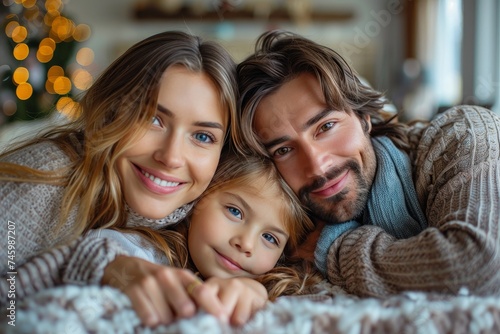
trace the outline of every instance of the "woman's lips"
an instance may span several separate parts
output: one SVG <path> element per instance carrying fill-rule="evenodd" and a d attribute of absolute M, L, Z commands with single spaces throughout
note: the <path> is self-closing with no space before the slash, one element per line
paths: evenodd
<path fill-rule="evenodd" d="M 134 169 L 135 173 L 138 177 L 144 186 L 150 191 L 156 194 L 163 195 L 167 195 L 175 192 L 179 190 L 185 184 L 178 179 L 170 177 L 160 176 L 153 174 L 150 170 L 146 170 L 134 164 Z"/>
<path fill-rule="evenodd" d="M 321 197 L 330 197 L 340 192 L 345 186 L 346 185 L 349 173 L 349 170 L 346 170 L 345 174 L 334 180 L 327 182 L 324 186 L 317 190 L 311 192 L 313 195 Z"/>

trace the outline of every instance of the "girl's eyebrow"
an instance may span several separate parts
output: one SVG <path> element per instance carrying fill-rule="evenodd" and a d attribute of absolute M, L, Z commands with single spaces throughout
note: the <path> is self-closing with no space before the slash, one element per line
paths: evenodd
<path fill-rule="evenodd" d="M 217 122 L 213 122 L 199 121 L 200 122 L 196 122 L 193 124 L 200 127 L 204 127 L 218 129 L 224 132 L 224 128 L 223 125 Z M 157 104 L 157 110 L 162 113 L 171 118 L 175 118 L 175 114 L 160 104 Z"/>
<path fill-rule="evenodd" d="M 236 199 L 239 203 L 240 202 L 246 212 L 254 213 L 254 211 L 250 206 L 244 199 L 244 198 L 237 194 L 230 192 L 225 192 L 225 194 Z M 288 240 L 289 236 L 284 230 L 280 228 L 275 226 L 272 226 L 268 228 L 268 229 L 275 233 L 283 235 Z"/>

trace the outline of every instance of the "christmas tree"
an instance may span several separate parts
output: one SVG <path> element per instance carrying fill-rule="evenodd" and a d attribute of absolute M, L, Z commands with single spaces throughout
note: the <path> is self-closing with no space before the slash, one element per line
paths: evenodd
<path fill-rule="evenodd" d="M 88 25 L 75 23 L 63 14 L 64 3 L 60 0 L 48 0 L 44 1 L 30 0 L 4 0 L 1 14 L 3 18 L 3 35 L 0 31 L 0 125 L 17 120 L 31 120 L 45 117 L 55 110 L 74 117 L 78 110 L 78 104 L 74 97 L 86 89 L 93 83 L 92 75 L 85 69 L 93 62 L 93 52 L 88 48 L 78 48 L 78 44 L 90 38 L 90 29 Z"/>

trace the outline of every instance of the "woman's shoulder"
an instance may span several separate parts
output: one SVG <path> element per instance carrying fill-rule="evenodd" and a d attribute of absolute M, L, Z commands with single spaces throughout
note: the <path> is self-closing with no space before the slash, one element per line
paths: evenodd
<path fill-rule="evenodd" d="M 53 141 L 49 140 L 44 140 L 42 141 L 33 143 L 27 146 L 22 147 L 8 153 L 0 159 L 2 161 L 16 164 L 40 170 L 51 170 L 67 166 L 70 162 L 69 156 L 63 151 L 59 145 Z"/>

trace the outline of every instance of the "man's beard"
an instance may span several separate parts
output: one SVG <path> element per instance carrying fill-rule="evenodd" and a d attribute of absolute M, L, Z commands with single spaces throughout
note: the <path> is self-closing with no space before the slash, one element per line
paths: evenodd
<path fill-rule="evenodd" d="M 300 201 L 308 208 L 311 215 L 327 224 L 336 224 L 355 219 L 361 216 L 366 204 L 371 184 L 371 177 L 363 176 L 360 165 L 354 160 L 350 160 L 342 166 L 332 168 L 322 177 L 315 178 L 312 183 L 301 188 L 299 192 Z M 347 169 L 353 175 L 356 182 L 353 186 L 357 189 L 350 189 L 347 187 L 340 192 L 328 198 L 319 199 L 319 198 L 311 198 L 311 192 L 322 187 L 326 183 L 344 173 Z M 346 197 L 350 190 L 355 192 L 355 198 L 351 199 Z"/>

